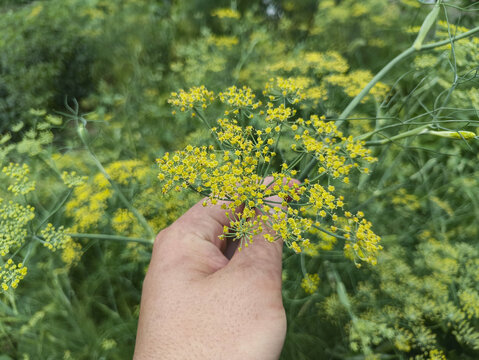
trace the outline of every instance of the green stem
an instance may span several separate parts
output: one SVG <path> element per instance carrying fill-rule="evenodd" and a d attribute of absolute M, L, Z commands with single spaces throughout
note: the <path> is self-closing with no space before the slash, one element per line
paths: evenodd
<path fill-rule="evenodd" d="M 212 128 L 207 121 L 200 112 L 198 108 L 197 107 L 193 107 L 193 110 L 204 123 L 211 132 L 212 132 Z"/>
<path fill-rule="evenodd" d="M 428 44 L 422 46 L 419 51 L 423 51 L 432 49 L 445 45 L 452 43 L 450 42 L 455 42 L 459 40 L 470 36 L 474 34 L 479 32 L 479 26 L 476 27 L 453 38 L 447 39 L 439 42 Z"/>
<path fill-rule="evenodd" d="M 277 153 L 278 151 L 278 146 L 282 131 L 283 124 L 281 124 L 280 131 L 279 131 L 275 142 L 275 146 L 273 150 L 274 153 Z M 262 175 L 264 178 L 267 174 L 271 165 L 272 159 L 270 159 L 270 163 L 269 161 L 265 171 L 264 171 Z"/>
<path fill-rule="evenodd" d="M 343 236 L 339 235 L 324 229 L 318 226 L 314 225 L 311 225 L 318 230 L 319 230 L 325 233 L 338 239 L 344 240 L 348 240 Z"/>
<path fill-rule="evenodd" d="M 361 101 L 378 82 L 397 64 L 407 57 L 414 53 L 433 49 L 444 45 L 451 44 L 451 43 L 470 36 L 478 32 L 479 32 L 479 26 L 478 26 L 453 38 L 431 44 L 423 45 L 418 49 L 416 49 L 412 46 L 394 58 L 382 69 L 376 74 L 373 78 L 361 91 L 348 105 L 340 115 L 336 123 L 338 127 L 342 124 Z"/>
<path fill-rule="evenodd" d="M 254 40 L 250 45 L 248 49 L 240 59 L 233 72 L 233 76 L 235 80 L 235 82 L 237 82 L 239 78 L 240 72 L 246 61 L 253 51 L 255 46 L 256 46 L 259 41 L 258 40 Z"/>
<path fill-rule="evenodd" d="M 73 191 L 71 188 L 66 195 L 48 215 L 43 219 L 34 232 L 36 234 L 39 230 L 48 220 L 50 218 L 55 214 L 56 214 L 69 198 Z"/>
<path fill-rule="evenodd" d="M 340 115 L 336 124 L 338 128 L 351 113 L 361 101 L 370 91 L 394 66 L 405 58 L 417 51 L 412 46 L 397 56 L 392 60 L 382 69 L 376 74 L 373 78 L 361 91 L 348 105 Z"/>
<path fill-rule="evenodd" d="M 392 137 L 380 140 L 374 141 L 370 141 L 366 142 L 366 145 L 369 146 L 383 145 L 388 143 L 412 136 L 419 135 L 422 133 L 427 133 L 427 129 L 428 129 L 430 125 L 429 124 L 427 125 L 421 126 L 402 133 Z"/>
<path fill-rule="evenodd" d="M 214 132 L 213 129 L 203 115 L 202 115 L 197 107 L 193 107 L 193 110 L 202 121 L 209 130 L 221 150 L 224 150 L 223 144 L 220 141 L 217 136 Z"/>
<path fill-rule="evenodd" d="M 309 174 L 309 173 L 314 167 L 317 163 L 317 159 L 313 156 L 313 157 L 303 170 L 299 176 L 298 179 L 300 182 L 303 182 Z"/>
<path fill-rule="evenodd" d="M 363 351 L 365 355 L 371 355 L 371 350 L 367 341 L 358 327 L 358 323 L 359 319 L 354 313 L 353 308 L 349 299 L 346 288 L 339 275 L 335 268 L 334 269 L 333 264 L 329 264 L 328 276 L 335 282 L 336 292 L 338 296 L 340 303 L 344 306 L 348 313 L 350 317 L 352 326 L 357 329 L 362 346 Z"/>
<path fill-rule="evenodd" d="M 133 242 L 150 245 L 154 242 L 153 241 L 141 238 L 134 238 L 122 236 L 105 234 L 98 234 L 76 233 L 68 233 L 67 235 L 73 237 L 71 238 L 76 238 L 95 239 L 108 240 L 124 242 Z"/>

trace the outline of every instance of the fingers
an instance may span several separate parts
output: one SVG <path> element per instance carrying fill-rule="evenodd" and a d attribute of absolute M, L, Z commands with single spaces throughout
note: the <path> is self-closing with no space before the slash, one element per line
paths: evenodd
<path fill-rule="evenodd" d="M 209 204 L 202 205 L 208 199 L 204 199 L 192 207 L 171 225 L 159 234 L 154 245 L 149 270 L 150 278 L 162 273 L 167 273 L 173 269 L 178 277 L 183 277 L 189 280 L 202 278 L 222 268 L 228 263 L 228 259 L 224 256 L 223 251 L 226 245 L 226 241 L 219 239 L 224 227 L 229 225 L 229 219 L 226 210 L 221 207 L 222 203 L 213 205 Z"/>
<path fill-rule="evenodd" d="M 188 238 L 195 237 L 213 243 L 216 247 L 222 251 L 224 251 L 226 247 L 226 241 L 220 239 L 219 237 L 223 232 L 224 227 L 229 225 L 230 221 L 228 214 L 229 210 L 222 208 L 222 205 L 228 203 L 220 201 L 214 205 L 207 203 L 205 207 L 203 204 L 208 200 L 205 198 L 192 207 L 173 224 L 171 226 L 177 232 Z"/>

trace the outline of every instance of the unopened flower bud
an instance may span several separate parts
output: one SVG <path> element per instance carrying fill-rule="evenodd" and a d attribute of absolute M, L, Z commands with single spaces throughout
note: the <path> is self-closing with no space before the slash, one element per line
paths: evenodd
<path fill-rule="evenodd" d="M 456 139 L 463 139 L 468 140 L 472 139 L 476 137 L 476 135 L 474 132 L 466 131 L 431 131 L 433 130 L 426 132 L 429 134 L 447 138 Z"/>

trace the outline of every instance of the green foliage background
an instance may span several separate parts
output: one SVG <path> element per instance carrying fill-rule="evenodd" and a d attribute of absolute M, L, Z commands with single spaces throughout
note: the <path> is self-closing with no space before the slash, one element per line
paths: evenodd
<path fill-rule="evenodd" d="M 0 162 L 2 167 L 10 162 L 27 163 L 38 187 L 27 201 L 56 226 L 72 227 L 79 232 L 122 235 L 137 238 L 149 236 L 135 220 L 121 220 L 124 204 L 115 192 L 100 200 L 102 187 L 95 161 L 80 140 L 67 108 L 76 100 L 87 122 L 88 144 L 130 202 L 141 212 L 155 232 L 173 221 L 196 200 L 195 195 L 161 197 L 154 160 L 165 152 L 193 144 L 208 144 L 208 133 L 200 121 L 184 113 L 173 116 L 166 102 L 172 91 L 202 84 L 215 93 L 231 85 L 249 85 L 258 95 L 267 81 L 274 76 L 307 78 L 306 87 L 313 94 L 298 109 L 302 115 L 319 114 L 335 121 L 351 100 L 388 62 L 411 45 L 431 6 L 415 0 L 222 1 L 88 0 L 4 1 L 0 2 Z M 313 256 L 284 253 L 284 301 L 288 316 L 288 334 L 281 359 L 443 359 L 479 359 L 479 226 L 478 141 L 417 134 L 402 138 L 397 136 L 429 124 L 436 130 L 477 132 L 479 100 L 479 37 L 473 37 L 413 55 L 396 65 L 381 81 L 385 92 L 371 95 L 340 125 L 345 132 L 368 140 L 378 159 L 369 176 L 360 175 L 340 187 L 348 194 L 349 208 L 363 210 L 385 246 L 377 266 L 358 269 L 342 255 L 341 245 Z M 82 238 L 81 260 L 65 265 L 59 252 L 51 253 L 38 242 L 30 241 L 16 253 L 30 270 L 17 289 L 0 295 L 0 359 L 127 359 L 132 358 L 142 283 L 151 251 L 150 245 Z M 441 41 L 478 26 L 478 2 L 448 0 L 425 42 Z M 83 201 L 75 190 L 64 186 L 59 175 L 66 170 L 88 177 L 86 185 L 100 209 L 98 220 L 79 229 L 75 210 L 90 206 L 93 200 Z M 318 273 L 321 281 L 314 294 L 307 294 L 300 285 L 305 273 Z M 233 8 L 240 15 L 239 19 L 213 15 L 217 8 Z M 7 178 L 1 177 L 0 197 L 8 199 Z M 63 117 L 62 124 L 48 116 Z"/>

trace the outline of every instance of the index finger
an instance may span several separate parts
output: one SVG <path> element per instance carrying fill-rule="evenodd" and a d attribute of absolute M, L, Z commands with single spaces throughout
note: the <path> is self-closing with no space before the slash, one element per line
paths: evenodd
<path fill-rule="evenodd" d="M 226 241 L 220 239 L 220 235 L 223 234 L 225 226 L 229 226 L 230 222 L 231 210 L 225 209 L 226 201 L 219 201 L 215 204 L 208 203 L 209 199 L 208 198 L 204 198 L 193 206 L 170 226 L 187 237 L 193 236 L 202 240 L 208 241 L 212 243 L 223 252 L 226 246 Z"/>

